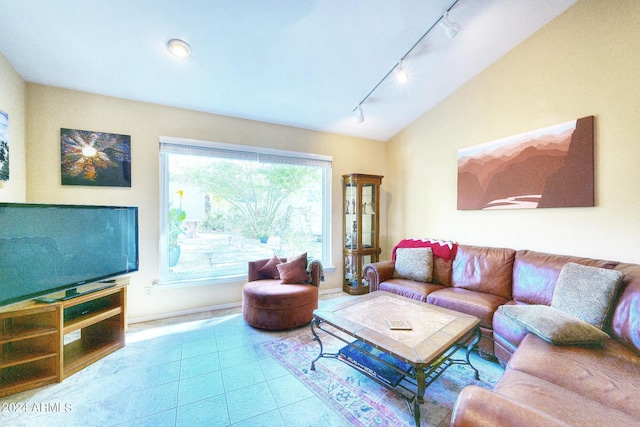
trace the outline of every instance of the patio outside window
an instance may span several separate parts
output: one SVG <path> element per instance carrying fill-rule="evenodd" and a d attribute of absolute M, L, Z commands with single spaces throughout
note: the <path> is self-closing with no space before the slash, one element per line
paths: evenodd
<path fill-rule="evenodd" d="M 329 215 L 331 168 L 331 158 L 327 156 L 243 146 L 168 138 L 162 138 L 160 144 L 161 194 L 160 266 L 161 284 L 175 284 L 240 280 L 246 275 L 247 261 L 274 256 L 287 257 L 307 252 L 309 257 L 324 261 L 329 260 Z"/>

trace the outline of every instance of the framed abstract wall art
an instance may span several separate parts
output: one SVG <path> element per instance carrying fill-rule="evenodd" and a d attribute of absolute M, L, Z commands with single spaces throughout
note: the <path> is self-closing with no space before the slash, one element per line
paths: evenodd
<path fill-rule="evenodd" d="M 125 135 L 61 128 L 61 176 L 63 185 L 105 186 L 122 187 L 131 187 L 131 139 L 129 135 Z"/>
<path fill-rule="evenodd" d="M 458 195 L 457 204 L 458 210 L 511 209 L 534 208 L 590 207 L 595 205 L 594 188 L 594 116 L 589 116 L 533 131 L 458 150 L 457 156 L 458 168 Z"/>
<path fill-rule="evenodd" d="M 9 168 L 9 145 L 8 122 L 8 115 L 6 112 L 0 111 L 0 181 L 8 181 L 10 173 Z"/>

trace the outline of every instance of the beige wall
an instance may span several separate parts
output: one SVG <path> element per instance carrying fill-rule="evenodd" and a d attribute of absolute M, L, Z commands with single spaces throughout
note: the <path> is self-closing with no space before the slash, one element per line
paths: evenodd
<path fill-rule="evenodd" d="M 132 275 L 132 285 L 129 290 L 129 318 L 146 318 L 169 312 L 180 312 L 241 302 L 241 282 L 174 289 L 155 287 L 149 296 L 143 290 L 158 278 L 159 234 L 159 136 L 165 136 L 259 146 L 333 156 L 332 202 L 333 206 L 332 251 L 336 272 L 327 271 L 321 289 L 340 288 L 342 284 L 341 248 L 342 216 L 341 175 L 352 172 L 384 174 L 384 143 L 244 120 L 38 85 L 28 84 L 27 89 L 27 123 L 28 163 L 27 198 L 29 202 L 85 204 L 119 204 L 139 206 L 140 237 L 140 271 Z M 132 188 L 62 186 L 60 182 L 60 128 L 68 128 L 108 132 L 131 135 L 132 153 Z"/>
<path fill-rule="evenodd" d="M 10 176 L 8 181 L 0 181 L 0 202 L 24 202 L 26 197 L 26 172 L 25 168 L 26 160 L 25 127 L 25 90 L 26 84 L 2 54 L 0 54 L 0 110 L 8 114 L 9 120 L 9 142 L 10 164 Z"/>
<path fill-rule="evenodd" d="M 614 1 L 582 0 L 554 20 L 388 142 L 387 178 L 385 189 L 389 194 L 389 235 L 386 255 L 394 243 L 405 237 L 432 237 L 458 240 L 462 243 L 530 249 L 626 261 L 640 262 L 640 80 L 640 48 L 640 3 L 634 0 Z M 457 177 L 457 149 L 590 115 L 595 115 L 596 207 L 555 209 L 494 211 L 456 211 Z"/>
<path fill-rule="evenodd" d="M 124 204 L 140 206 L 141 270 L 133 275 L 130 291 L 130 317 L 139 318 L 240 302 L 241 283 L 153 291 L 149 296 L 143 290 L 158 278 L 159 181 L 158 137 L 167 136 L 269 147 L 330 155 L 334 158 L 332 193 L 332 251 L 336 272 L 328 272 L 323 289 L 341 287 L 342 205 L 340 175 L 354 172 L 384 175 L 381 228 L 384 260 L 394 243 L 405 237 L 451 238 L 463 243 L 520 248 L 640 262 L 640 142 L 640 78 L 640 50 L 636 48 L 640 33 L 640 3 L 632 0 L 609 2 L 583 0 L 538 32 L 387 143 L 345 137 L 25 83 L 0 54 L 0 107 L 10 117 L 11 180 L 0 189 L 0 201 Z M 586 208 L 503 211 L 456 211 L 456 149 L 590 115 L 596 116 L 596 207 Z M 132 138 L 132 188 L 119 188 L 60 186 L 59 133 L 62 127 L 129 134 Z"/>

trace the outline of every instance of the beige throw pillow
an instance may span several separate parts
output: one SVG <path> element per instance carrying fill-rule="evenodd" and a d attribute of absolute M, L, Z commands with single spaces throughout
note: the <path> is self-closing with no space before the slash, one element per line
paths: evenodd
<path fill-rule="evenodd" d="M 567 263 L 562 269 L 559 275 L 551 302 L 552 307 L 581 319 L 602 330 L 616 295 L 624 274 L 616 270 L 586 266 L 575 263 Z"/>
<path fill-rule="evenodd" d="M 426 247 L 422 248 L 397 248 L 396 253 L 395 268 L 393 277 L 413 280 L 423 282 L 429 282 L 432 280 L 433 264 L 433 254 L 431 248 Z"/>
<path fill-rule="evenodd" d="M 590 324 L 569 314 L 545 305 L 506 305 L 499 308 L 503 314 L 525 326 L 528 330 L 551 344 L 560 345 L 576 345 L 597 344 L 609 338 L 606 333 Z"/>

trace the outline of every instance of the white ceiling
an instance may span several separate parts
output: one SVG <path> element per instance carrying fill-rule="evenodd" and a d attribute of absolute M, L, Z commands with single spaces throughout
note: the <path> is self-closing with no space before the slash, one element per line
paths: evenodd
<path fill-rule="evenodd" d="M 365 122 L 356 124 L 352 110 L 435 22 L 454 0 L 43 0 L 0 0 L 0 51 L 24 79 L 29 82 L 298 127 L 386 141 L 574 3 L 577 0 L 458 0 L 449 17 L 463 27 L 455 38 L 449 40 L 437 25 L 403 61 L 411 79 L 401 87 L 391 78 L 385 80 L 364 103 Z M 182 38 L 194 49 L 190 58 L 181 60 L 169 55 L 165 45 L 170 38 Z"/>

